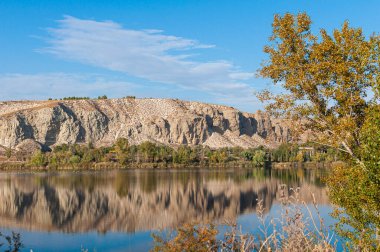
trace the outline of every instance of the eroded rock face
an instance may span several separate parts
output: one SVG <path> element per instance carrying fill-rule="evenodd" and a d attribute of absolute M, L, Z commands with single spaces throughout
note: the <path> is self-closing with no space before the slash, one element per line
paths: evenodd
<path fill-rule="evenodd" d="M 167 99 L 110 99 L 102 100 L 48 101 L 0 102 L 0 146 L 15 147 L 26 139 L 32 139 L 46 146 L 67 143 L 86 143 L 90 142 L 97 146 L 110 145 L 118 138 L 123 137 L 128 139 L 131 144 L 138 144 L 144 141 L 150 141 L 170 145 L 206 145 L 214 148 L 238 146 L 245 148 L 263 145 L 270 147 L 274 147 L 280 143 L 291 141 L 290 130 L 286 126 L 274 121 L 267 115 L 263 113 L 250 114 L 241 112 L 231 107 Z"/>

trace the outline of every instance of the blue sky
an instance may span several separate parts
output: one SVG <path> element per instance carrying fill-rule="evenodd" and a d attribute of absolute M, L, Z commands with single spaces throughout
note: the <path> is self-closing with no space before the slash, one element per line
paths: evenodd
<path fill-rule="evenodd" d="M 266 56 L 262 51 L 271 33 L 271 23 L 275 14 L 306 12 L 312 17 L 314 30 L 339 28 L 346 19 L 353 27 L 362 27 L 366 35 L 379 32 L 380 22 L 380 0 L 359 1 L 305 0 L 294 1 L 290 0 L 256 1 L 242 0 L 154 1 L 102 0 L 82 1 L 78 0 L 66 1 L 37 0 L 21 1 L 0 1 L 0 100 L 60 98 L 66 96 L 87 96 L 94 97 L 105 94 L 109 97 L 121 97 L 129 95 L 140 97 L 175 98 L 230 105 L 249 112 L 263 108 L 252 93 L 271 85 L 271 81 L 255 78 L 255 73 Z"/>

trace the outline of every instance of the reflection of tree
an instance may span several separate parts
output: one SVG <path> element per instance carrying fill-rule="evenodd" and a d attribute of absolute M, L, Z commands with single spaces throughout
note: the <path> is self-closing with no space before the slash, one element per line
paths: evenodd
<path fill-rule="evenodd" d="M 281 196 L 279 192 L 281 184 L 286 184 L 290 187 L 310 187 L 316 194 L 318 200 L 322 203 L 328 203 L 324 188 L 314 186 L 309 180 L 319 176 L 308 174 L 313 172 L 305 171 L 302 179 L 297 179 L 297 171 L 292 175 L 286 175 L 286 171 L 271 171 L 263 169 L 246 170 L 227 170 L 165 171 L 140 170 L 123 172 L 117 171 L 97 173 L 86 173 L 43 176 L 39 175 L 21 176 L 10 175 L 6 180 L 0 180 L 0 223 L 11 228 L 20 227 L 42 230 L 59 230 L 67 232 L 74 232 L 96 230 L 103 232 L 111 230 L 133 232 L 137 230 L 146 230 L 177 226 L 183 222 L 220 220 L 236 218 L 240 213 L 255 212 L 257 205 L 257 198 L 262 199 L 266 210 L 269 211 L 273 203 L 277 202 Z"/>
<path fill-rule="evenodd" d="M 322 187 L 326 185 L 322 182 L 324 177 L 325 178 L 327 174 L 326 170 L 320 169 L 310 170 L 299 168 L 295 169 L 277 170 L 271 170 L 271 176 L 280 180 L 284 183 L 287 184 L 300 184 L 304 183 L 311 184 Z"/>

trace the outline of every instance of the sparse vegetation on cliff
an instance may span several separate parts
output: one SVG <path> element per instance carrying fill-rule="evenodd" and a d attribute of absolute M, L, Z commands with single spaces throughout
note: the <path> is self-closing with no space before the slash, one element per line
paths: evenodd
<path fill-rule="evenodd" d="M 64 97 L 60 99 L 62 100 L 88 100 L 91 98 L 89 97 L 79 97 L 74 96 L 70 97 Z"/>
<path fill-rule="evenodd" d="M 98 96 L 97 100 L 98 99 L 100 100 L 103 99 L 107 99 L 109 98 L 105 95 L 101 95 L 103 96 Z"/>

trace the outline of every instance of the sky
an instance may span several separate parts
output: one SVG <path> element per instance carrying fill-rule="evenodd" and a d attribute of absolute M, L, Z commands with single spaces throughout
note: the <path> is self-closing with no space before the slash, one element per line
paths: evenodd
<path fill-rule="evenodd" d="M 380 0 L 357 1 L 349 0 L 195 0 L 158 0 L 154 1 L 140 0 L 133 1 L 125 0 L 63 0 L 59 1 L 43 0 L 2 0 L 0 4 L 0 100 L 24 100 L 58 98 L 69 96 L 82 96 L 95 97 L 106 94 L 109 98 L 118 98 L 126 96 L 135 96 L 141 98 L 174 98 L 233 106 L 243 111 L 252 112 L 263 107 L 254 95 L 255 92 L 272 86 L 271 81 L 257 77 L 256 72 L 267 58 L 263 51 L 263 47 L 268 44 L 273 16 L 277 14 L 307 12 L 313 21 L 312 29 L 316 32 L 322 27 L 330 31 L 340 27 L 346 19 L 354 27 L 361 27 L 366 35 L 379 32 L 380 22 Z"/>

